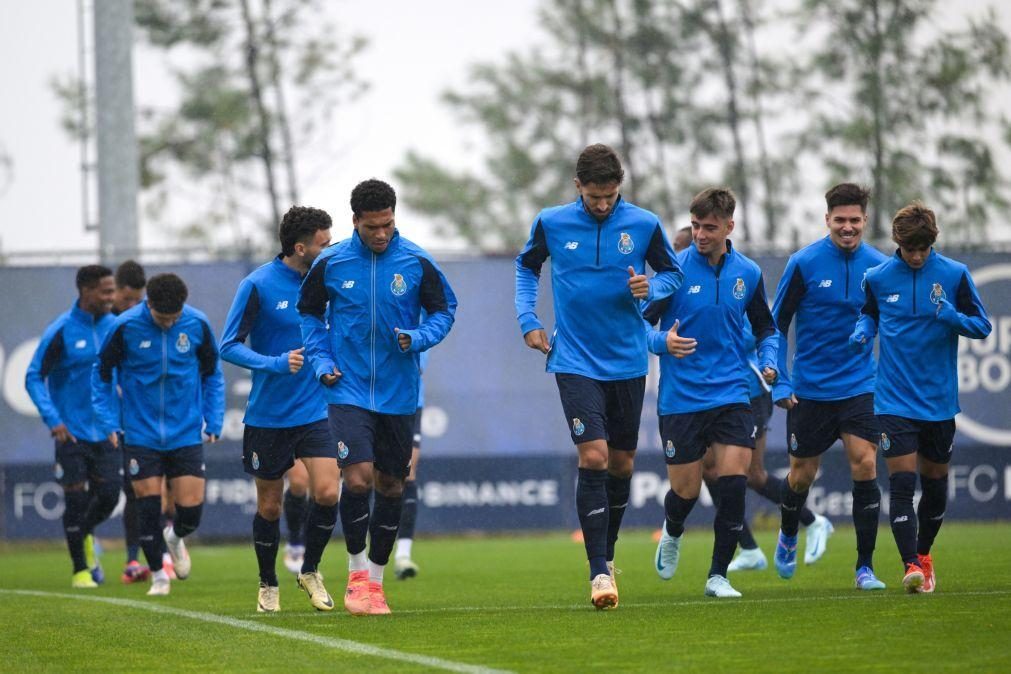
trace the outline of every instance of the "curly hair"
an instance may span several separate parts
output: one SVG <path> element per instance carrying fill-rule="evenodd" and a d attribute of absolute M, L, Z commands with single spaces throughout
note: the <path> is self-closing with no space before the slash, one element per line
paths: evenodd
<path fill-rule="evenodd" d="M 704 218 L 712 214 L 718 218 L 727 220 L 733 218 L 736 205 L 736 197 L 729 188 L 721 187 L 719 188 L 708 188 L 699 193 L 692 199 L 689 209 L 690 214 L 699 218 Z"/>
<path fill-rule="evenodd" d="M 79 291 L 92 288 L 98 285 L 102 278 L 114 275 L 112 270 L 107 267 L 100 265 L 88 265 L 79 268 L 76 274 L 76 286 Z"/>
<path fill-rule="evenodd" d="M 282 248 L 282 255 L 286 257 L 294 254 L 294 247 L 297 242 L 305 242 L 315 236 L 317 231 L 329 229 L 332 225 L 331 216 L 324 210 L 311 207 L 299 206 L 293 206 L 284 214 L 279 227 L 279 237 Z"/>
<path fill-rule="evenodd" d="M 115 283 L 118 288 L 123 288 L 127 287 L 138 290 L 144 289 L 146 285 L 146 276 L 144 268 L 137 262 L 133 260 L 126 260 L 117 267 L 115 274 Z"/>
<path fill-rule="evenodd" d="M 174 314 L 180 312 L 188 296 L 188 289 L 184 282 L 179 276 L 169 273 L 157 274 L 149 280 L 147 286 L 147 301 L 149 306 L 157 312 L 165 314 Z"/>
<path fill-rule="evenodd" d="M 386 182 L 374 178 L 360 182 L 353 190 L 351 194 L 350 203 L 353 214 L 358 218 L 364 213 L 382 211 L 388 208 L 395 211 L 397 198 L 394 189 Z"/>
<path fill-rule="evenodd" d="M 827 207 L 827 211 L 831 212 L 833 208 L 840 206 L 856 205 L 860 206 L 862 212 L 866 213 L 868 203 L 870 196 L 870 191 L 862 186 L 852 183 L 841 183 L 831 188 L 825 195 Z"/>
<path fill-rule="evenodd" d="M 581 184 L 586 185 L 592 184 L 600 186 L 623 183 L 624 172 L 617 154 L 611 147 L 603 144 L 594 144 L 585 148 L 578 157 L 576 165 L 576 176 Z"/>

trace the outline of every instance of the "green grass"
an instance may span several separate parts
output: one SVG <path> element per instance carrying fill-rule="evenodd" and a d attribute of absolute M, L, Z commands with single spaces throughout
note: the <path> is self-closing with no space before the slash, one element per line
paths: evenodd
<path fill-rule="evenodd" d="M 422 575 L 408 582 L 386 581 L 393 617 L 354 618 L 339 610 L 326 614 L 314 612 L 289 575 L 282 576 L 282 614 L 263 617 L 254 612 L 257 580 L 252 546 L 192 545 L 193 573 L 189 581 L 173 583 L 171 597 L 148 599 L 145 586 L 122 586 L 118 581 L 120 551 L 106 552 L 107 584 L 95 592 L 70 590 L 68 556 L 57 546 L 5 545 L 0 551 L 0 671 L 150 671 L 157 670 L 274 671 L 311 668 L 344 671 L 364 667 L 371 673 L 424 670 L 421 666 L 242 628 L 242 624 L 268 625 L 318 637 L 344 640 L 471 665 L 526 672 L 617 671 L 1004 671 L 1011 671 L 1011 525 L 948 523 L 933 550 L 940 584 L 934 595 L 907 596 L 901 592 L 899 563 L 887 525 L 880 530 L 876 569 L 890 589 L 879 593 L 859 593 L 851 588 L 853 530 L 840 527 L 830 541 L 828 553 L 815 567 L 801 567 L 792 582 L 779 581 L 773 570 L 732 575 L 731 581 L 746 596 L 741 600 L 710 600 L 701 596 L 713 537 L 708 530 L 689 530 L 677 577 L 666 583 L 652 569 L 654 546 L 647 531 L 627 532 L 618 546 L 620 608 L 610 612 L 596 612 L 589 604 L 583 549 L 564 534 L 508 538 L 419 540 L 414 547 Z M 10 594 L 10 588 L 124 599 L 235 618 L 243 623 L 223 624 L 99 602 Z M 321 567 L 339 606 L 346 575 L 342 540 L 334 539 Z M 773 534 L 758 536 L 767 553 L 772 550 Z"/>

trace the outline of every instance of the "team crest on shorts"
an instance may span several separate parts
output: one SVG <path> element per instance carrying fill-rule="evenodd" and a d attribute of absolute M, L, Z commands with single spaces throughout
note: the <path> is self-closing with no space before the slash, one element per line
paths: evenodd
<path fill-rule="evenodd" d="M 891 447 L 891 442 L 889 438 L 886 433 L 882 433 L 879 443 L 882 451 L 885 452 L 889 451 Z"/>
<path fill-rule="evenodd" d="M 349 454 L 349 449 L 347 445 L 343 441 L 339 441 L 337 445 L 338 451 L 338 457 L 342 460 L 347 458 Z"/>
<path fill-rule="evenodd" d="M 676 451 L 672 441 L 668 440 L 666 444 L 665 451 L 665 455 L 669 458 L 674 458 Z"/>
<path fill-rule="evenodd" d="M 54 466 L 53 472 L 55 479 L 60 480 L 64 475 L 64 470 L 61 464 L 58 461 Z"/>
<path fill-rule="evenodd" d="M 578 418 L 572 418 L 572 431 L 574 435 L 579 436 L 583 435 L 585 431 L 585 426 L 582 421 Z"/>
<path fill-rule="evenodd" d="M 136 459 L 131 458 L 129 465 L 129 472 L 131 476 L 135 476 L 139 474 L 139 465 Z"/>
<path fill-rule="evenodd" d="M 190 340 L 188 336 L 185 332 L 181 332 L 178 337 L 175 346 L 176 350 L 180 353 L 185 353 L 189 352 L 191 345 Z"/>
<path fill-rule="evenodd" d="M 933 283 L 931 291 L 929 297 L 931 302 L 936 305 L 942 300 L 947 299 L 945 291 L 940 283 Z"/>
<path fill-rule="evenodd" d="M 742 300 L 745 296 L 746 290 L 746 286 L 743 278 L 738 277 L 735 284 L 733 288 L 733 295 L 735 299 Z"/>
<path fill-rule="evenodd" d="M 260 461 L 257 453 L 253 451 L 251 458 L 251 465 L 254 470 L 258 470 L 260 466 Z"/>
<path fill-rule="evenodd" d="M 619 251 L 623 254 L 630 254 L 634 249 L 634 244 L 629 234 L 621 231 L 618 246 Z"/>
<path fill-rule="evenodd" d="M 406 282 L 401 274 L 395 273 L 393 276 L 393 280 L 391 284 L 391 291 L 394 295 L 399 296 L 403 295 L 407 290 L 407 286 Z"/>
<path fill-rule="evenodd" d="M 790 450 L 796 452 L 799 445 L 795 434 L 791 432 L 790 439 Z"/>

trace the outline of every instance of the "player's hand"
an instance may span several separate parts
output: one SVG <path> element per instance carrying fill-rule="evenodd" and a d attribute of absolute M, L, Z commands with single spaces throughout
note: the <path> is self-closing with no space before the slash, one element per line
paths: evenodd
<path fill-rule="evenodd" d="M 776 370 L 769 367 L 767 367 L 762 370 L 762 376 L 766 383 L 771 385 L 777 380 L 778 374 Z"/>
<path fill-rule="evenodd" d="M 61 443 L 77 443 L 77 439 L 72 435 L 67 427 L 63 422 L 51 429 L 51 436 Z"/>
<path fill-rule="evenodd" d="M 551 349 L 550 343 L 546 335 L 545 329 L 534 329 L 524 335 L 524 341 L 528 347 L 540 351 L 545 354 L 549 353 Z"/>
<path fill-rule="evenodd" d="M 119 447 L 119 434 L 116 432 L 112 432 L 107 436 L 107 440 L 114 449 Z"/>
<path fill-rule="evenodd" d="M 786 410 L 791 410 L 799 403 L 794 393 L 787 398 L 783 398 L 775 401 L 775 405 Z"/>
<path fill-rule="evenodd" d="M 333 368 L 331 373 L 325 374 L 320 377 L 320 380 L 323 385 L 328 387 L 333 386 L 342 376 L 342 374 L 335 365 Z"/>
<path fill-rule="evenodd" d="M 862 332 L 854 332 L 849 338 L 848 342 L 851 349 L 860 352 L 864 351 L 866 349 L 868 342 L 867 336 Z"/>
<path fill-rule="evenodd" d="M 402 332 L 396 326 L 394 330 L 397 337 L 398 345 L 401 351 L 405 352 L 409 351 L 412 343 L 412 339 L 410 335 Z"/>
<path fill-rule="evenodd" d="M 288 366 L 291 374 L 295 374 L 299 372 L 304 363 L 304 347 L 294 350 L 288 352 Z"/>
<path fill-rule="evenodd" d="M 697 341 L 693 338 L 685 337 L 677 335 L 677 330 L 679 326 L 679 320 L 676 319 L 673 325 L 666 335 L 666 346 L 668 353 L 677 358 L 682 358 L 695 352 L 697 345 Z"/>
<path fill-rule="evenodd" d="M 634 298 L 642 300 L 647 298 L 649 293 L 649 285 L 648 278 L 644 275 L 640 274 L 636 274 L 635 270 L 631 265 L 627 269 L 629 274 L 628 285 L 631 293 Z"/>
<path fill-rule="evenodd" d="M 206 434 L 207 438 L 207 443 L 211 444 L 215 443 L 219 440 L 219 436 L 215 434 Z"/>
<path fill-rule="evenodd" d="M 942 298 L 938 302 L 936 307 L 935 316 L 936 319 L 950 325 L 957 323 L 958 319 L 958 313 L 954 306 L 946 299 Z"/>

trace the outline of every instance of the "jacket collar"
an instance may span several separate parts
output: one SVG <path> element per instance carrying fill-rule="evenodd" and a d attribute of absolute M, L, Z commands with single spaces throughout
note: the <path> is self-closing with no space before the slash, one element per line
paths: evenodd
<path fill-rule="evenodd" d="M 606 223 L 618 210 L 623 204 L 623 198 L 621 194 L 619 194 L 618 198 L 607 217 L 602 221 L 598 220 L 596 216 L 587 209 L 581 195 L 577 199 L 577 203 L 581 211 L 594 222 L 600 224 Z"/>
<path fill-rule="evenodd" d="M 359 254 L 369 255 L 374 253 L 368 246 L 367 247 L 355 229 L 352 234 L 352 245 Z M 400 238 L 399 229 L 395 228 L 393 236 L 386 250 L 382 253 L 377 255 L 382 256 L 397 248 L 400 242 Z"/>
<path fill-rule="evenodd" d="M 299 281 L 303 279 L 304 275 L 293 269 L 283 262 L 283 253 L 276 256 L 271 262 L 272 265 L 279 273 L 287 275 Z"/>
<path fill-rule="evenodd" d="M 76 321 L 90 325 L 97 323 L 102 318 L 97 318 L 88 312 L 80 308 L 79 300 L 75 300 L 70 312 L 70 314 Z"/>
<path fill-rule="evenodd" d="M 717 264 L 716 267 L 724 267 L 733 257 L 736 253 L 731 240 L 727 238 L 726 243 L 726 251 Z M 690 245 L 688 249 L 691 255 L 695 256 L 699 263 L 709 266 L 709 262 L 708 257 L 704 255 L 698 250 L 694 241 Z"/>
<path fill-rule="evenodd" d="M 903 268 L 911 271 L 920 271 L 927 268 L 936 259 L 937 253 L 933 246 L 932 246 L 928 257 L 923 266 L 916 270 L 913 270 L 902 257 L 900 248 L 896 248 L 895 252 L 893 257 L 900 263 Z"/>

